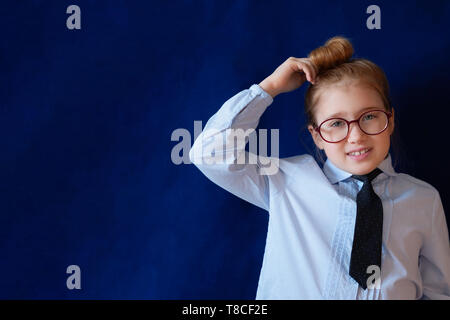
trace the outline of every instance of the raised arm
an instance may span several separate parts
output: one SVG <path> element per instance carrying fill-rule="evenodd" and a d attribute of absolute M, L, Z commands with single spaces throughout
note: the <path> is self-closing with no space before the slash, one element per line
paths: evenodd
<path fill-rule="evenodd" d="M 231 193 L 265 210 L 269 210 L 269 187 L 268 176 L 278 174 L 278 158 L 268 157 L 245 151 L 245 147 L 252 133 L 256 128 L 262 115 L 266 109 L 273 101 L 273 97 L 281 93 L 291 91 L 300 87 L 306 80 L 313 81 L 315 76 L 315 68 L 308 59 L 300 59 L 290 57 L 268 77 L 258 85 L 254 84 L 250 88 L 240 92 L 225 102 L 222 106 L 207 122 L 202 132 L 197 138 L 189 154 L 190 161 L 196 165 L 210 180 Z"/>

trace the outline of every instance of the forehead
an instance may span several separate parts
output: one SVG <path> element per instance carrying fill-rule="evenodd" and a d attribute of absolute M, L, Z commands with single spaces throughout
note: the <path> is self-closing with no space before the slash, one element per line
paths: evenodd
<path fill-rule="evenodd" d="M 335 117 L 340 117 L 352 119 L 365 111 L 375 109 L 384 109 L 384 105 L 380 96 L 376 90 L 370 86 L 359 84 L 348 84 L 344 85 L 334 85 L 323 89 L 315 106 L 315 117 L 319 122 L 328 118 Z"/>

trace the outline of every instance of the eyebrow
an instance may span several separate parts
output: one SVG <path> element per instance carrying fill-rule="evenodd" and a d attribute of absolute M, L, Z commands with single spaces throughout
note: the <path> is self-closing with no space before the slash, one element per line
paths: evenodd
<path fill-rule="evenodd" d="M 345 114 L 345 111 L 344 113 L 342 112 L 337 112 L 339 113 L 335 113 L 326 117 L 325 119 L 328 119 L 336 117 L 342 117 L 343 114 Z M 360 110 L 359 112 L 360 114 L 364 112 L 362 111 L 366 111 L 372 109 L 385 109 L 381 107 L 371 106 L 372 107 L 368 107 Z"/>

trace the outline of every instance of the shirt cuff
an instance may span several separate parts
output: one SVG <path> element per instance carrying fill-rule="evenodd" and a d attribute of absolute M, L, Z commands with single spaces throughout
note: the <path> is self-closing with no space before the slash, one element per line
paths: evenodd
<path fill-rule="evenodd" d="M 272 104 L 273 100 L 272 96 L 265 91 L 257 84 L 253 84 L 249 89 L 254 96 L 259 95 L 266 101 L 267 105 L 268 105 Z"/>

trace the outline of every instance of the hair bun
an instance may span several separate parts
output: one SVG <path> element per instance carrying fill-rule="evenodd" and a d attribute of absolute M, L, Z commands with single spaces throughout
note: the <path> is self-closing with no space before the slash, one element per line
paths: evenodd
<path fill-rule="evenodd" d="M 308 56 L 318 69 L 320 73 L 326 70 L 337 66 L 341 64 L 349 61 L 352 56 L 354 52 L 353 47 L 351 43 L 347 38 L 340 36 L 335 36 L 327 41 L 323 46 L 317 48 L 310 52 Z"/>

